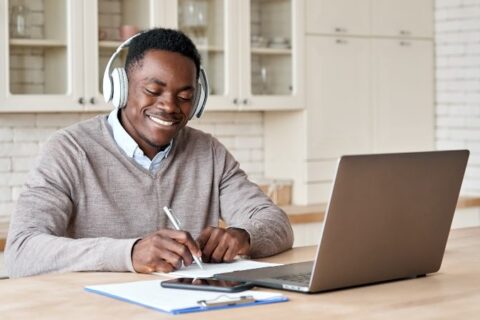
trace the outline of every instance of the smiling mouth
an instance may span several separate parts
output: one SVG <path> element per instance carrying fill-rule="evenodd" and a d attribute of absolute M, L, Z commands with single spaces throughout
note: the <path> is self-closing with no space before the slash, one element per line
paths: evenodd
<path fill-rule="evenodd" d="M 171 121 L 163 120 L 159 118 L 149 115 L 148 114 L 148 118 L 157 124 L 164 126 L 172 126 L 178 122 L 175 121 Z"/>

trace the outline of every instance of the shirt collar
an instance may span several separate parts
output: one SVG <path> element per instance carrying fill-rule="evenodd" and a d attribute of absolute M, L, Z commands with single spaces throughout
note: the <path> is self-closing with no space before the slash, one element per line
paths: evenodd
<path fill-rule="evenodd" d="M 123 127 L 119 120 L 119 116 L 120 108 L 116 108 L 108 115 L 108 122 L 112 129 L 114 139 L 118 146 L 125 152 L 128 157 L 133 158 L 135 153 L 139 153 L 143 154 L 143 152 L 140 148 L 136 142 Z M 166 158 L 171 150 L 172 142 L 169 143 L 168 147 L 158 153 L 155 157 L 156 157 L 160 154 L 162 158 Z"/>

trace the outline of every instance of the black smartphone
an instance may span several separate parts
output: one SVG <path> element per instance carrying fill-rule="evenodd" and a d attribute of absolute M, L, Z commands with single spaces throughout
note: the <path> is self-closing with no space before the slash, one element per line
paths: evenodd
<path fill-rule="evenodd" d="M 243 291 L 249 289 L 253 287 L 253 283 L 233 281 L 222 280 L 211 278 L 177 278 L 160 282 L 161 286 L 165 288 L 188 289 L 195 290 L 217 291 L 222 292 L 238 292 Z"/>

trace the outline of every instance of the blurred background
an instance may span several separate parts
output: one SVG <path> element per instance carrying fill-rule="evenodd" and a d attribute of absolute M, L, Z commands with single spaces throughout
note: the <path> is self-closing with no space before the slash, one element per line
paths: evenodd
<path fill-rule="evenodd" d="M 471 154 L 453 227 L 480 225 L 480 107 L 480 0 L 92 0 L 1 0 L 0 5 L 0 233 L 0 250 L 4 246 L 9 220 L 30 168 L 44 143 L 54 131 L 90 117 L 109 112 L 112 107 L 103 101 L 101 87 L 104 68 L 114 50 L 126 39 L 139 31 L 157 26 L 178 28 L 190 36 L 200 51 L 210 84 L 210 96 L 204 116 L 189 125 L 211 133 L 229 148 L 252 180 L 289 214 L 296 233 L 296 245 L 316 244 L 316 232 L 321 226 L 325 204 L 328 199 L 337 159 L 340 155 L 349 154 L 468 148 Z M 126 52 L 116 62 L 121 67 Z"/>

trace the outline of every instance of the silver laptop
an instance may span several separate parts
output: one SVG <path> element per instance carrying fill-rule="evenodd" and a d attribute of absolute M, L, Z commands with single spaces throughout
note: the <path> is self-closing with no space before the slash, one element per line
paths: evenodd
<path fill-rule="evenodd" d="M 343 156 L 339 161 L 330 200 L 327 209 L 315 260 L 307 262 L 264 268 L 219 274 L 214 277 L 221 279 L 252 282 L 260 286 L 304 292 L 318 292 L 387 281 L 422 276 L 439 270 L 442 260 L 469 154 L 469 150 L 444 151 L 348 156 Z"/>

